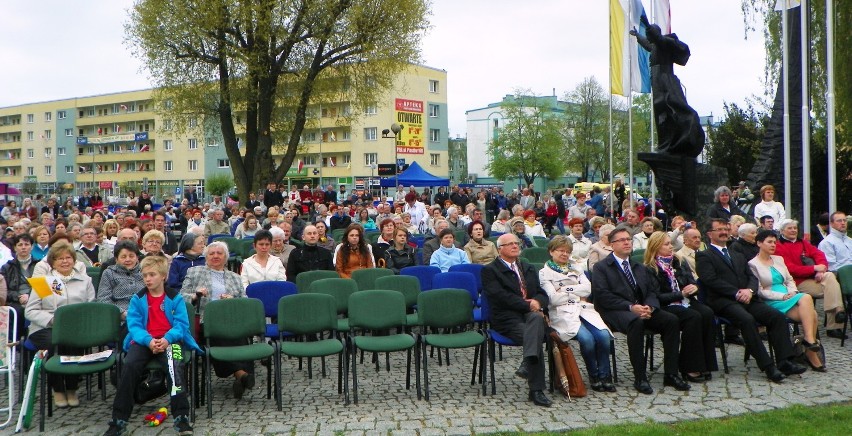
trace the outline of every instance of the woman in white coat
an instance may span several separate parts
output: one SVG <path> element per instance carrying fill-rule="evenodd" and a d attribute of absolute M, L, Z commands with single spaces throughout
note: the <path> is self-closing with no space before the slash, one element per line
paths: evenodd
<path fill-rule="evenodd" d="M 557 331 L 561 339 L 565 341 L 575 338 L 580 344 L 581 353 L 589 374 L 591 388 L 596 391 L 615 392 L 616 388 L 612 381 L 609 359 L 610 345 L 612 336 L 607 326 L 588 299 L 591 293 L 591 283 L 584 273 L 571 265 L 570 259 L 573 246 L 567 236 L 557 235 L 549 242 L 548 247 L 551 258 L 539 273 L 540 284 L 550 299 L 549 313 L 552 327 Z"/>
<path fill-rule="evenodd" d="M 244 261 L 242 265 L 241 278 L 244 289 L 251 283 L 263 281 L 285 281 L 286 277 L 285 268 L 280 258 L 270 254 L 272 243 L 272 234 L 267 230 L 259 230 L 255 235 L 253 243 L 256 253 Z"/>

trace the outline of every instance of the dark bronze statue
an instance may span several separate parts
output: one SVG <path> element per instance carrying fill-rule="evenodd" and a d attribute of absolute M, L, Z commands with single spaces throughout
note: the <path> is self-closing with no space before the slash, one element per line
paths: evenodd
<path fill-rule="evenodd" d="M 653 107 L 658 137 L 657 152 L 674 155 L 696 157 L 701 153 L 706 139 L 697 112 L 689 106 L 678 78 L 673 72 L 673 64 L 685 65 L 690 55 L 689 47 L 674 34 L 663 35 L 659 26 L 649 24 L 645 38 L 634 29 L 629 33 L 636 37 L 639 44 L 650 52 L 650 67 L 653 98 Z"/>

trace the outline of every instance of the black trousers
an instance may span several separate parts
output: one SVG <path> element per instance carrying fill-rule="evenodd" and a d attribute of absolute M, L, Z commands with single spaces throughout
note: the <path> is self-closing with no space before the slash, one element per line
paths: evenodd
<path fill-rule="evenodd" d="M 167 352 L 155 354 L 147 347 L 133 342 L 123 359 L 121 377 L 119 381 L 114 400 L 112 416 L 113 420 L 129 421 L 134 405 L 134 392 L 137 384 L 148 362 L 152 360 L 158 361 L 167 375 L 170 391 L 172 386 L 177 385 L 180 389 L 171 396 L 170 412 L 173 417 L 189 415 L 189 403 L 187 397 L 183 363 L 176 359 L 170 370 Z"/>
<path fill-rule="evenodd" d="M 671 305 L 664 308 L 664 310 L 677 316 L 679 320 L 681 332 L 679 366 L 681 373 L 717 371 L 718 367 L 715 350 L 714 315 L 712 309 L 700 303 L 690 302 L 689 308 L 679 305 Z"/>
<path fill-rule="evenodd" d="M 52 373 L 48 373 L 47 380 L 54 392 L 63 393 L 67 391 L 77 391 L 79 384 L 79 376 L 73 375 L 68 376 Z M 28 338 L 37 346 L 39 350 L 48 350 L 48 354 L 45 357 L 45 361 L 53 355 L 54 347 L 52 343 L 52 329 L 43 329 L 30 334 Z M 59 347 L 59 353 L 62 355 L 82 355 L 84 350 L 75 348 L 65 347 Z"/>
<path fill-rule="evenodd" d="M 528 367 L 529 371 L 528 386 L 530 391 L 544 390 L 546 386 L 545 379 L 545 360 L 542 347 L 546 331 L 546 324 L 541 312 L 529 312 L 524 315 L 524 322 L 515 324 L 508 330 L 499 332 L 517 343 L 522 344 L 524 357 L 529 363 Z"/>
<path fill-rule="evenodd" d="M 663 310 L 654 310 L 650 319 L 637 318 L 630 323 L 626 332 L 629 356 L 636 380 L 643 380 L 647 379 L 644 354 L 644 335 L 646 329 L 661 334 L 664 351 L 664 372 L 668 375 L 678 375 L 680 335 L 679 320 L 677 316 Z"/>
<path fill-rule="evenodd" d="M 792 357 L 792 348 L 786 318 L 781 312 L 759 301 L 753 301 L 749 304 L 745 305 L 733 300 L 719 299 L 709 304 L 716 314 L 729 320 L 740 328 L 748 352 L 753 355 L 760 369 L 765 370 L 773 363 L 758 333 L 758 325 L 766 326 L 770 342 L 775 352 L 776 361 L 780 363 Z"/>

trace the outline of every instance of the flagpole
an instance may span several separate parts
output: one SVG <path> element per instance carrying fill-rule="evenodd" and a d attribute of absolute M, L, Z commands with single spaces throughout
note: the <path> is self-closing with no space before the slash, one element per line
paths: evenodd
<path fill-rule="evenodd" d="M 629 43 L 627 47 L 628 57 L 628 140 L 629 166 L 628 174 L 628 187 L 630 188 L 629 199 L 630 208 L 633 209 L 633 192 L 634 194 L 633 179 L 634 175 L 633 170 L 633 145 L 632 122 L 632 89 L 633 67 L 632 62 L 633 54 Z M 633 13 L 632 6 L 632 2 L 628 2 L 628 22 L 633 23 L 632 17 Z"/>
<path fill-rule="evenodd" d="M 319 157 L 319 186 L 322 187 L 323 185 L 322 173 L 323 169 L 323 162 L 322 151 L 323 139 L 322 124 L 322 120 L 321 103 L 319 103 L 319 128 L 320 134 Z"/>
<path fill-rule="evenodd" d="M 791 141 L 789 101 L 789 76 L 788 15 L 789 0 L 784 0 L 782 15 L 782 70 L 783 76 L 782 80 L 783 84 L 783 135 L 784 144 L 783 153 L 784 195 L 784 206 L 791 212 L 790 217 L 794 216 L 794 212 L 792 207 L 791 178 Z"/>
<path fill-rule="evenodd" d="M 615 213 L 616 210 L 614 206 L 614 186 L 613 182 L 614 178 L 613 159 L 613 134 L 612 105 L 613 96 L 612 91 L 612 79 L 613 75 L 612 58 L 612 10 L 610 7 L 609 12 L 610 16 L 609 23 L 609 32 L 610 36 L 609 41 L 610 46 L 609 49 L 610 56 L 609 67 L 609 86 L 610 90 L 609 105 L 609 148 L 608 152 L 609 156 L 609 182 L 610 190 L 609 194 L 610 214 L 615 218 L 616 222 L 618 218 Z"/>
<path fill-rule="evenodd" d="M 655 129 L 654 128 L 653 89 L 651 88 L 650 94 L 649 117 L 650 115 L 649 130 L 650 153 L 655 152 L 654 133 Z M 655 199 L 656 195 L 655 182 L 655 175 L 652 170 L 650 173 L 650 178 L 649 182 L 651 186 L 650 195 L 650 199 L 652 215 L 656 217 L 656 203 Z M 651 4 L 651 14 L 653 23 L 657 23 L 657 19 L 656 15 L 657 11 L 655 7 L 656 2 L 652 1 Z M 665 34 L 668 29 L 662 30 Z"/>
<path fill-rule="evenodd" d="M 834 69 L 834 0 L 826 0 L 826 39 L 827 89 L 827 131 L 828 135 L 827 142 L 828 174 L 828 189 L 829 211 L 831 213 L 838 210 L 837 201 L 836 139 L 835 136 L 835 102 Z"/>
<path fill-rule="evenodd" d="M 810 232 L 811 211 L 810 202 L 811 198 L 809 189 L 811 176 L 810 171 L 810 118 L 809 95 L 809 84 L 808 80 L 809 72 L 809 50 L 807 0 L 802 0 L 800 8 L 801 26 L 801 37 L 800 41 L 802 77 L 801 76 L 802 90 L 802 103 L 801 107 L 802 115 L 802 142 L 803 208 L 803 214 L 802 218 L 804 233 Z"/>

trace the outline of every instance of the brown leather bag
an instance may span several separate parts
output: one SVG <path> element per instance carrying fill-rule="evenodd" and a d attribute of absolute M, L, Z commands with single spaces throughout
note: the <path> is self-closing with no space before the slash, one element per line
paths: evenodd
<path fill-rule="evenodd" d="M 587 396 L 587 390 L 584 382 L 570 346 L 561 339 L 556 331 L 550 331 L 550 337 L 553 345 L 552 350 L 554 356 L 555 376 L 553 380 L 554 386 L 557 389 L 570 399 L 573 397 L 578 398 Z"/>

